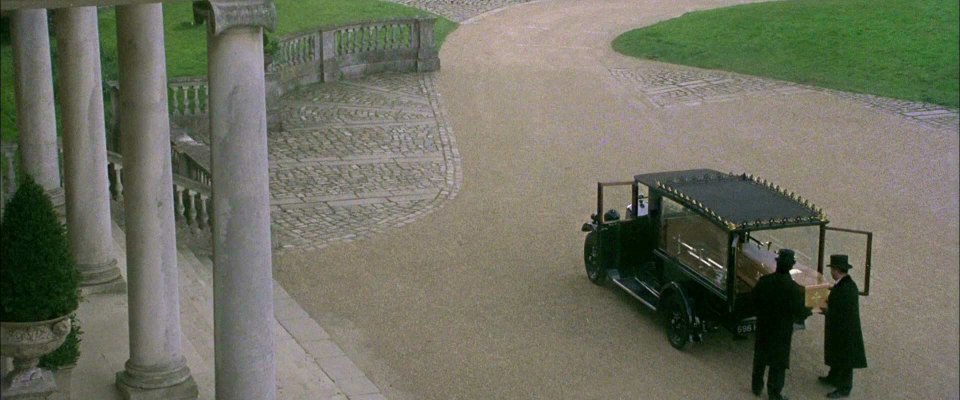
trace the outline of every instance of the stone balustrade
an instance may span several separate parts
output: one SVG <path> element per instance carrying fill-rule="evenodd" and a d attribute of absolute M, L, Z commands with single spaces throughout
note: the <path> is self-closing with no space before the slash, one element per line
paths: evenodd
<path fill-rule="evenodd" d="M 322 81 L 336 81 L 342 77 L 357 78 L 366 74 L 387 71 L 407 72 L 412 71 L 424 72 L 438 70 L 439 62 L 433 36 L 435 18 L 406 18 L 323 27 L 284 36 L 279 39 L 272 60 L 266 69 L 268 103 L 295 87 Z M 178 77 L 168 81 L 169 110 L 172 122 L 189 127 L 197 125 L 197 117 L 206 117 L 208 111 L 207 100 L 209 93 L 206 77 Z M 107 83 L 111 105 L 109 126 L 118 127 L 119 111 L 119 86 L 114 80 Z M 120 148 L 115 134 L 107 144 L 113 152 Z"/>
<path fill-rule="evenodd" d="M 209 95 L 209 91 L 205 77 L 182 77 L 171 79 L 168 83 L 168 88 L 169 110 L 172 116 L 191 116 L 204 115 L 208 113 L 207 99 Z"/>
<path fill-rule="evenodd" d="M 207 102 L 208 92 L 207 81 L 205 77 L 179 77 L 168 80 L 168 107 L 171 117 L 206 115 L 208 110 Z M 116 126 L 119 116 L 119 86 L 117 81 L 108 81 L 107 85 L 111 104 L 111 125 Z"/>
<path fill-rule="evenodd" d="M 171 148 L 173 179 L 174 208 L 176 223 L 185 225 L 191 229 L 210 230 L 212 225 L 211 200 L 211 186 L 212 182 L 209 171 L 208 161 L 197 160 L 197 155 L 209 151 L 206 146 L 187 139 L 191 143 L 184 145 L 184 136 L 180 136 L 172 141 Z M 107 169 L 111 199 L 118 202 L 123 202 L 123 157 L 118 153 L 109 150 Z"/>
<path fill-rule="evenodd" d="M 168 80 L 168 107 L 171 122 L 180 126 L 188 128 L 193 131 L 206 132 L 208 105 L 207 101 L 209 93 L 206 77 L 179 77 Z M 119 140 L 120 136 L 118 132 L 120 114 L 119 107 L 119 84 L 115 81 L 107 81 L 108 96 L 110 100 L 110 109 L 107 128 L 108 136 L 107 145 L 109 150 L 119 152 L 120 146 Z"/>
<path fill-rule="evenodd" d="M 439 60 L 433 37 L 435 18 L 405 18 L 330 26 L 288 35 L 281 37 L 266 71 L 268 97 L 277 97 L 298 86 L 323 81 L 335 81 L 341 78 L 357 78 L 367 74 L 386 71 L 407 72 L 425 72 L 439 69 Z"/>
<path fill-rule="evenodd" d="M 192 228 L 208 231 L 212 225 L 210 205 L 212 179 L 209 170 L 209 148 L 205 145 L 194 141 L 180 132 L 174 132 L 178 134 L 171 142 L 175 211 L 176 220 Z M 122 203 L 124 191 L 123 180 L 123 156 L 117 152 L 110 149 L 107 153 L 108 164 L 107 168 L 110 196 L 112 200 Z M 2 181 L 2 199 L 9 199 L 16 188 L 17 172 L 14 166 L 14 158 L 17 151 L 17 143 L 3 143 L 0 147 L 5 163 Z"/>

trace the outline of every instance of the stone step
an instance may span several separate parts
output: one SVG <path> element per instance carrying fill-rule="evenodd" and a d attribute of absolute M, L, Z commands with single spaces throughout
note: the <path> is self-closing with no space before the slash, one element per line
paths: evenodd
<path fill-rule="evenodd" d="M 182 346 L 194 379 L 197 383 L 201 399 L 213 399 L 215 386 L 213 362 L 214 357 L 213 322 L 213 307 L 210 287 L 206 285 L 199 279 L 197 270 L 200 263 L 188 248 L 178 248 L 178 255 L 180 304 Z M 191 359 L 191 354 L 196 355 Z"/>
<path fill-rule="evenodd" d="M 277 386 L 277 399 L 382 399 L 380 392 L 329 338 L 326 334 L 286 292 L 280 285 L 274 282 L 275 316 L 271 328 L 275 335 Z M 81 358 L 73 373 L 72 386 L 73 398 L 113 400 L 122 398 L 115 386 L 115 374 L 123 369 L 129 355 L 128 314 L 128 298 L 126 293 L 102 293 L 88 296 L 81 305 L 78 314 L 85 332 L 81 346 Z M 215 398 L 213 291 L 213 262 L 210 257 L 198 254 L 186 246 L 178 246 L 178 282 L 180 298 L 181 349 L 199 389 L 199 399 L 210 400 Z M 114 223 L 114 243 L 120 269 L 126 279 L 125 233 Z"/>

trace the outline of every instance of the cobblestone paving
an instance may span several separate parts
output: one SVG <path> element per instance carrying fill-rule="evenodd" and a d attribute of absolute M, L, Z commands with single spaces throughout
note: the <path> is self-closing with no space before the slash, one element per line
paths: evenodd
<path fill-rule="evenodd" d="M 284 249 L 320 248 L 336 241 L 351 241 L 409 223 L 439 208 L 443 202 L 454 197 L 462 182 L 459 154 L 438 102 L 432 74 L 382 74 L 358 80 L 307 86 L 285 96 L 278 111 L 281 115 L 281 128 L 269 135 L 272 214 L 275 246 Z"/>
<path fill-rule="evenodd" d="M 389 1 L 429 11 L 456 22 L 462 22 L 483 13 L 513 5 L 529 2 L 531 0 L 387 0 Z"/>
<path fill-rule="evenodd" d="M 957 111 L 936 105 L 826 89 L 787 82 L 725 72 L 703 70 L 679 67 L 663 68 L 640 67 L 642 68 L 609 68 L 611 75 L 622 83 L 634 87 L 647 100 L 658 107 L 687 106 L 694 106 L 706 103 L 734 100 L 748 96 L 765 96 L 788 95 L 816 91 L 830 93 L 840 97 L 856 101 L 883 112 L 901 116 L 930 127 L 941 129 L 958 129 L 960 118 Z"/>

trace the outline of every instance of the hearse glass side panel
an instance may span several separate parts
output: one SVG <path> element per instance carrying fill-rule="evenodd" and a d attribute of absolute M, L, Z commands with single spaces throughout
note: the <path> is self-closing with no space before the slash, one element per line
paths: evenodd
<path fill-rule="evenodd" d="M 674 257 L 697 274 L 721 291 L 725 291 L 727 278 L 727 270 L 726 265 L 728 253 L 727 239 L 729 234 L 723 229 L 699 214 L 668 198 L 663 196 L 659 242 L 660 248 L 670 256 Z"/>

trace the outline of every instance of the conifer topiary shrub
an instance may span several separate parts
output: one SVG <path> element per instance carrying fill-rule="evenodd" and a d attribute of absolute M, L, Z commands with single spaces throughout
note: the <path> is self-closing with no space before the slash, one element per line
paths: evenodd
<path fill-rule="evenodd" d="M 80 278 L 70 253 L 64 226 L 60 222 L 49 197 L 31 177 L 25 176 L 14 196 L 7 202 L 0 227 L 0 322 L 32 322 L 49 320 L 73 313 L 78 307 L 80 298 L 79 285 Z"/>

